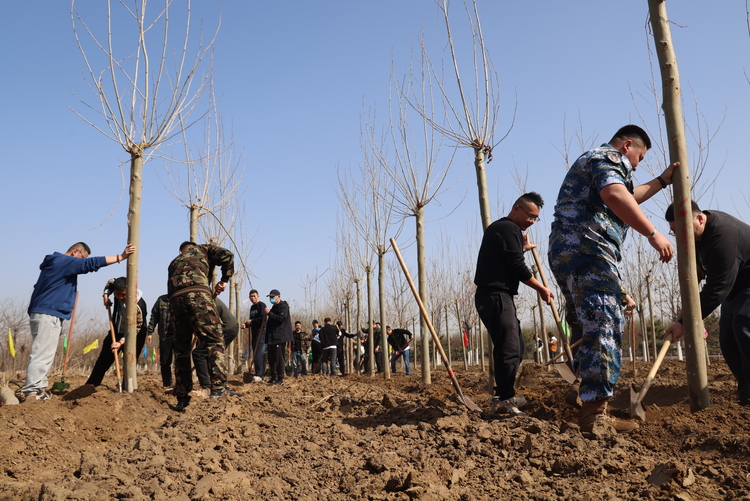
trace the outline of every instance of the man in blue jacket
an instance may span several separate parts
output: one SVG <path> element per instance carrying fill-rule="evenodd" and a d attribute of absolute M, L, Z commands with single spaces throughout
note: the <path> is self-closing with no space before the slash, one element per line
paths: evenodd
<path fill-rule="evenodd" d="M 46 400 L 50 398 L 46 391 L 47 385 L 47 374 L 53 364 L 63 320 L 70 319 L 75 301 L 78 275 L 96 271 L 102 267 L 123 261 L 136 251 L 134 245 L 127 245 L 121 255 L 111 256 L 89 257 L 90 247 L 81 241 L 71 246 L 65 254 L 57 252 L 47 255 L 40 266 L 40 274 L 32 294 L 28 310 L 32 343 L 26 374 L 26 383 L 21 391 L 25 397 Z"/>

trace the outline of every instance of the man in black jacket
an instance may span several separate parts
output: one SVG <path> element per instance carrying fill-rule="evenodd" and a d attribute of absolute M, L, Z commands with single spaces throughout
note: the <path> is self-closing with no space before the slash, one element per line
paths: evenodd
<path fill-rule="evenodd" d="M 324 318 L 324 325 L 320 331 L 320 340 L 322 352 L 320 363 L 323 375 L 330 376 L 335 372 L 336 368 L 337 339 L 339 332 L 337 327 L 333 325 L 330 318 Z"/>
<path fill-rule="evenodd" d="M 410 366 L 410 349 L 409 345 L 412 339 L 412 333 L 405 329 L 393 329 L 389 326 L 386 326 L 386 332 L 388 336 L 388 344 L 393 348 L 394 354 L 390 362 L 391 364 L 391 372 L 395 374 L 396 372 L 396 362 L 401 355 L 403 358 L 405 368 L 405 372 L 408 377 L 411 373 Z"/>
<path fill-rule="evenodd" d="M 692 221 L 696 246 L 697 269 L 699 281 L 705 278 L 706 282 L 700 293 L 701 313 L 704 319 L 721 305 L 720 329 L 719 338 L 723 356 L 738 383 L 738 398 L 741 405 L 750 406 L 750 311 L 750 226 L 730 215 L 723 212 L 712 210 L 701 211 L 697 203 L 692 201 Z M 683 336 L 682 313 L 666 331 L 674 342 Z M 675 228 L 674 206 L 670 205 L 664 215 L 673 233 Z"/>
<path fill-rule="evenodd" d="M 495 385 L 491 412 L 505 412 L 517 416 L 526 414 L 518 409 L 514 386 L 515 380 L 524 352 L 524 343 L 513 298 L 518 292 L 519 282 L 537 290 L 546 303 L 552 298 L 554 293 L 536 280 L 526 265 L 523 253 L 537 246 L 529 242 L 528 235 L 522 233 L 539 220 L 540 211 L 544 203 L 540 195 L 531 191 L 516 199 L 508 216 L 494 222 L 485 230 L 478 257 L 474 282 L 477 286 L 475 297 L 475 306 L 492 339 L 495 374 Z"/>
<path fill-rule="evenodd" d="M 111 330 L 104 339 L 99 356 L 86 383 L 96 386 L 101 384 L 104 376 L 114 362 L 115 349 L 119 357 L 119 351 L 124 347 L 127 330 L 126 321 L 126 304 L 127 284 L 125 276 L 107 281 L 104 291 L 104 306 L 108 308 L 113 305 L 109 297 L 113 293 L 115 298 L 112 317 L 115 333 L 116 341 L 112 341 Z M 138 301 L 137 319 L 136 326 L 137 331 L 136 344 L 136 354 L 141 354 L 147 335 L 147 306 L 139 289 L 136 294 Z"/>
<path fill-rule="evenodd" d="M 265 333 L 260 331 L 265 329 L 264 324 L 266 305 L 259 298 L 259 294 L 257 290 L 253 289 L 249 293 L 249 298 L 252 304 L 250 308 L 248 320 L 242 324 L 242 328 L 250 328 L 252 335 L 253 365 L 254 373 L 253 382 L 262 382 L 265 375 L 265 356 L 266 354 Z"/>
<path fill-rule="evenodd" d="M 267 316 L 266 325 L 266 341 L 270 376 L 269 384 L 283 385 L 283 381 L 285 376 L 285 363 L 284 354 L 287 343 L 293 343 L 292 327 L 289 307 L 287 302 L 281 300 L 280 293 L 277 289 L 272 289 L 268 295 L 273 308 L 266 308 L 265 312 Z"/>

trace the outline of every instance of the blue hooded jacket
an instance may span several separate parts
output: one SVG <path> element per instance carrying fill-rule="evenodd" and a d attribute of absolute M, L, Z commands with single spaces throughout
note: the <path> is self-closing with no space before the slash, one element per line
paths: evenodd
<path fill-rule="evenodd" d="M 96 271 L 106 265 L 106 256 L 81 258 L 56 252 L 46 256 L 40 267 L 41 272 L 31 297 L 28 314 L 38 313 L 51 315 L 65 320 L 70 319 L 75 300 L 75 294 L 77 287 L 77 275 Z"/>

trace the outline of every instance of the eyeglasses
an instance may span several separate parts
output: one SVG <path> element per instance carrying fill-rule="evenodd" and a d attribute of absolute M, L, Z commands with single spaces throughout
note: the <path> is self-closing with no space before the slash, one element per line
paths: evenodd
<path fill-rule="evenodd" d="M 521 206 L 517 204 L 516 206 L 518 207 L 526 214 L 528 221 L 533 222 L 537 222 L 539 221 L 539 217 L 537 216 L 533 216 Z"/>

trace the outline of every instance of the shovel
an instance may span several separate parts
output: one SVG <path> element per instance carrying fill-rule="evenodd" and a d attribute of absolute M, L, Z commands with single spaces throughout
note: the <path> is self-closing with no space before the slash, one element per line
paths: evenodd
<path fill-rule="evenodd" d="M 562 340 L 564 348 L 564 352 L 568 358 L 568 362 L 572 363 L 573 359 L 572 352 L 562 325 L 560 316 L 555 304 L 554 299 L 550 299 L 550 304 L 557 327 L 559 335 Z M 568 383 L 572 384 L 576 378 L 568 363 L 555 363 L 554 365 L 558 372 Z M 535 247 L 531 250 L 543 284 L 547 288 L 549 288 L 545 272 L 541 264 L 541 261 Z"/>
<path fill-rule="evenodd" d="M 118 389 L 121 394 L 122 392 L 122 376 L 119 361 L 119 354 L 117 349 L 113 349 L 113 355 L 115 363 L 116 369 L 116 373 L 118 381 Z M 111 307 L 107 306 L 108 313 L 110 326 L 110 330 L 113 342 L 116 342 L 116 338 L 114 325 L 112 317 Z"/>
<path fill-rule="evenodd" d="M 259 335 L 253 348 L 252 357 L 248 365 L 248 371 L 243 373 L 243 383 L 249 383 L 253 382 L 254 370 L 254 365 L 257 351 L 259 347 L 260 342 L 263 335 L 266 322 L 267 316 L 264 312 L 263 318 L 259 332 Z M 248 337 L 250 342 L 252 338 L 252 328 L 248 327 L 249 331 Z"/>
<path fill-rule="evenodd" d="M 65 349 L 61 381 L 53 383 L 52 391 L 63 391 L 70 388 L 70 383 L 66 382 L 65 379 L 69 357 L 69 352 L 72 347 L 70 339 L 71 340 L 78 302 L 79 293 L 77 290 L 73 309 L 70 322 L 68 338 L 67 339 L 67 345 Z"/>
<path fill-rule="evenodd" d="M 400 252 L 394 238 L 390 238 L 390 242 L 392 246 L 419 307 L 422 317 L 427 325 L 435 344 L 439 351 L 442 360 L 446 368 L 452 383 L 461 402 L 471 410 L 480 412 L 483 410 L 478 406 L 468 397 L 463 394 L 456 377 L 452 369 L 438 336 L 430 319 L 427 311 L 421 299 Z"/>
<path fill-rule="evenodd" d="M 635 390 L 634 384 L 631 384 L 630 392 L 631 408 L 630 418 L 633 418 L 637 417 L 646 422 L 646 415 L 643 407 L 642 402 L 653 381 L 658 370 L 670 346 L 670 341 L 666 339 L 648 375 L 647 380 L 638 394 Z"/>

